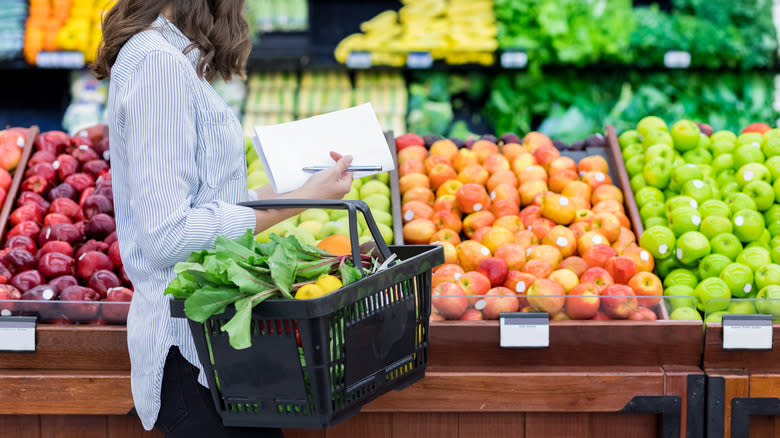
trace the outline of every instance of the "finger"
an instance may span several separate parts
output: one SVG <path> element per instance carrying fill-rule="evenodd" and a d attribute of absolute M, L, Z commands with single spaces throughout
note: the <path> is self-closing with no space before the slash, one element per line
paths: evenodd
<path fill-rule="evenodd" d="M 337 161 L 341 160 L 343 156 L 340 154 L 334 151 L 331 151 L 330 154 L 331 158 L 335 161 Z"/>
<path fill-rule="evenodd" d="M 347 155 L 349 156 L 344 156 L 340 159 L 337 162 L 333 167 L 336 170 L 339 175 L 347 171 L 347 170 L 352 162 L 353 158 L 354 157 Z"/>

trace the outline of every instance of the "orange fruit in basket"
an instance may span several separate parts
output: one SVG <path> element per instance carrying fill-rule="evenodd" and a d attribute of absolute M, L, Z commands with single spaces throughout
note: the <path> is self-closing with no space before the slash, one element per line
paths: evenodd
<path fill-rule="evenodd" d="M 335 234 L 322 240 L 317 246 L 320 249 L 328 252 L 334 255 L 352 255 L 350 238 L 341 234 Z"/>

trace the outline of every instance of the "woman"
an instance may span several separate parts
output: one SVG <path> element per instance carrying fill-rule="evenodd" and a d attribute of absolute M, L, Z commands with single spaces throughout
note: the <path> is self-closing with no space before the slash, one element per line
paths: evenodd
<path fill-rule="evenodd" d="M 172 267 L 185 259 L 194 251 L 212 247 L 217 236 L 239 237 L 249 228 L 257 233 L 298 212 L 294 211 L 258 211 L 235 205 L 255 197 L 262 199 L 275 196 L 269 187 L 248 194 L 242 130 L 236 117 L 208 83 L 219 75 L 226 80 L 243 75 L 250 48 L 247 24 L 242 15 L 244 0 L 119 0 L 103 21 L 103 39 L 94 69 L 99 78 L 110 78 L 108 111 L 115 210 L 120 248 L 125 268 L 136 289 L 128 317 L 128 343 L 132 369 L 131 386 L 136 409 L 146 430 L 156 427 L 168 437 L 279 437 L 282 431 L 224 427 L 216 411 L 186 321 L 169 317 L 169 298 L 162 293 L 174 276 Z M 281 197 L 340 199 L 350 190 L 352 175 L 347 170 L 352 158 L 330 153 L 337 162 L 328 170 L 314 175 L 302 188 Z"/>

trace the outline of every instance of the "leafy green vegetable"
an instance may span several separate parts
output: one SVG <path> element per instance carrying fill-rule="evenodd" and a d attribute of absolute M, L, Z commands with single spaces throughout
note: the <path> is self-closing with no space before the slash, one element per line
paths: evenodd
<path fill-rule="evenodd" d="M 303 244 L 294 236 L 280 237 L 272 233 L 270 241 L 257 246 L 251 231 L 234 240 L 221 236 L 215 240 L 215 249 L 195 252 L 186 261 L 175 265 L 174 271 L 177 275 L 169 284 L 165 292 L 177 299 L 185 299 L 185 313 L 189 319 L 202 323 L 213 315 L 223 313 L 231 303 L 237 312 L 221 329 L 229 335 L 232 348 L 241 349 L 251 347 L 251 317 L 253 308 L 269 298 L 293 299 L 293 292 L 304 284 L 311 283 L 324 274 L 338 275 L 345 286 L 361 278 L 361 270 L 353 266 L 349 256 L 335 256 L 308 245 Z M 361 267 L 368 268 L 374 267 L 377 261 L 364 254 L 361 261 Z"/>

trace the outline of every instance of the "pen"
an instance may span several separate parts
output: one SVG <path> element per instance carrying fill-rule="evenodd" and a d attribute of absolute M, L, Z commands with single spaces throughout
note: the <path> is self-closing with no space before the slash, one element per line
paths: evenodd
<path fill-rule="evenodd" d="M 349 166 L 347 171 L 360 172 L 372 172 L 376 171 L 377 172 L 382 171 L 382 166 Z M 304 167 L 302 170 L 306 172 L 314 173 L 325 170 L 329 168 L 329 166 L 312 166 L 308 167 Z"/>

